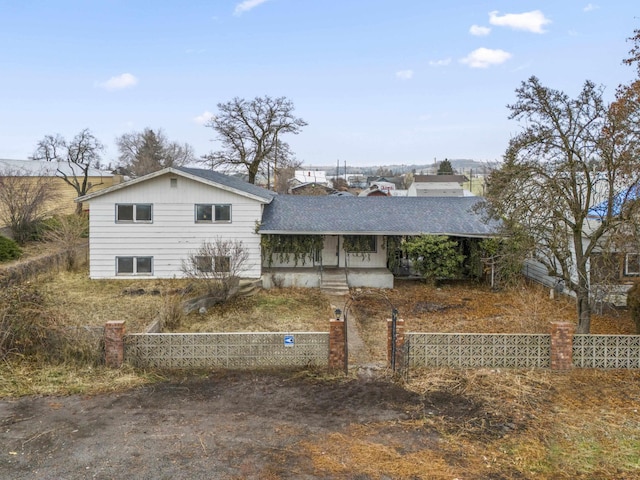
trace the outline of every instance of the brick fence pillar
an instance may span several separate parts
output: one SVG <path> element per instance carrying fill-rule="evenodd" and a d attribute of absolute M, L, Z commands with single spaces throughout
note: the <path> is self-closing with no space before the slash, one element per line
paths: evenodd
<path fill-rule="evenodd" d="M 124 321 L 110 321 L 105 324 L 104 336 L 105 350 L 105 363 L 107 367 L 116 368 L 120 368 L 124 361 L 124 345 L 125 323 Z"/>
<path fill-rule="evenodd" d="M 345 322 L 341 320 L 331 319 L 330 322 L 329 349 L 329 370 L 344 370 L 346 374 L 347 368 L 345 351 L 346 329 Z"/>
<path fill-rule="evenodd" d="M 575 324 L 568 322 L 551 322 L 551 370 L 568 370 L 572 368 L 573 338 L 576 328 Z"/>
<path fill-rule="evenodd" d="M 405 340 L 405 325 L 403 319 L 396 319 L 396 365 L 398 365 L 402 358 L 402 350 Z M 391 319 L 387 319 L 387 357 L 389 366 L 392 366 L 393 344 L 393 322 Z"/>

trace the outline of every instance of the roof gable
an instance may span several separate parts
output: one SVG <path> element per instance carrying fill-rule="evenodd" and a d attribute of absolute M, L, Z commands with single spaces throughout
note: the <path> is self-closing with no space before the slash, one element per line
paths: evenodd
<path fill-rule="evenodd" d="M 159 171 L 92 193 L 76 199 L 77 202 L 86 202 L 97 197 L 110 194 L 115 191 L 121 190 L 164 175 L 176 175 L 184 177 L 250 198 L 257 200 L 263 203 L 269 203 L 276 194 L 276 193 L 246 182 L 240 179 L 217 172 L 209 170 L 196 168 L 180 167 L 175 168 L 170 167 Z"/>

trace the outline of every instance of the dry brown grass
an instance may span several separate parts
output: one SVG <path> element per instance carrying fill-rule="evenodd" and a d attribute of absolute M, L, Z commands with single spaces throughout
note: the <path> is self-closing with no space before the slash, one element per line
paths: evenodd
<path fill-rule="evenodd" d="M 317 290 L 287 288 L 268 291 L 261 291 L 252 296 L 236 298 L 229 302 L 217 306 L 211 309 L 205 314 L 193 313 L 184 319 L 181 324 L 176 330 L 191 332 L 228 332 L 241 331 L 245 332 L 308 331 L 329 331 L 329 319 L 333 316 L 328 297 Z"/>

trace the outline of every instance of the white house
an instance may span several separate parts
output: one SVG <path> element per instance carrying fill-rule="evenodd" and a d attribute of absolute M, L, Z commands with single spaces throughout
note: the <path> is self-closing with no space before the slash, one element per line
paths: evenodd
<path fill-rule="evenodd" d="M 411 197 L 460 197 L 465 196 L 465 192 L 463 185 L 468 179 L 463 175 L 416 175 L 413 182 L 409 187 L 407 195 Z"/>
<path fill-rule="evenodd" d="M 451 236 L 466 244 L 497 234 L 497 224 L 486 224 L 474 210 L 475 198 L 424 198 L 396 197 L 376 198 L 279 195 L 241 180 L 208 170 L 180 167 L 165 169 L 76 199 L 90 207 L 90 277 L 94 279 L 109 278 L 171 278 L 183 276 L 182 264 L 207 241 L 219 239 L 241 240 L 249 256 L 248 269 L 241 273 L 244 278 L 261 279 L 266 289 L 274 285 L 320 287 L 331 274 L 341 275 L 349 287 L 391 287 L 399 237 L 427 234 Z M 211 258 L 208 265 L 225 265 L 224 259 Z"/>
<path fill-rule="evenodd" d="M 182 277 L 182 263 L 204 243 L 216 238 L 242 241 L 249 254 L 248 268 L 242 276 L 258 279 L 261 275 L 260 236 L 255 232 L 257 223 L 261 220 L 263 206 L 271 202 L 275 193 L 226 175 L 202 169 L 180 167 L 166 169 L 80 197 L 76 200 L 90 207 L 90 275 L 91 279 L 112 278 L 138 278 L 142 277 L 165 278 Z"/>

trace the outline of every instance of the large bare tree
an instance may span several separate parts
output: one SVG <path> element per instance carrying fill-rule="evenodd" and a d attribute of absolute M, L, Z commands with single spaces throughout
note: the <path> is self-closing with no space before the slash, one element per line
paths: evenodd
<path fill-rule="evenodd" d="M 511 118 L 522 122 L 522 131 L 510 141 L 502 167 L 492 173 L 488 188 L 488 198 L 493 209 L 506 223 L 523 228 L 532 238 L 536 247 L 533 253 L 538 260 L 575 292 L 577 300 L 578 333 L 589 333 L 591 318 L 589 264 L 590 256 L 601 247 L 610 235 L 637 218 L 638 202 L 633 201 L 640 181 L 640 131 L 638 121 L 640 113 L 640 83 L 619 87 L 614 103 L 608 104 L 603 100 L 603 89 L 587 81 L 575 99 L 562 92 L 543 86 L 537 77 L 531 77 L 516 90 L 516 102 L 509 106 Z"/>
<path fill-rule="evenodd" d="M 134 132 L 123 134 L 115 140 L 119 150 L 119 165 L 129 174 L 136 177 L 157 171 L 167 167 L 182 166 L 194 160 L 194 152 L 193 147 L 186 143 L 182 144 L 169 140 L 161 129 L 155 131 L 146 127 L 142 132 Z"/>
<path fill-rule="evenodd" d="M 222 149 L 206 155 L 202 160 L 213 168 L 222 167 L 241 171 L 247 174 L 249 183 L 254 183 L 259 173 L 265 173 L 268 168 L 275 172 L 281 166 L 291 165 L 293 156 L 287 143 L 282 140 L 284 134 L 298 134 L 307 123 L 301 118 L 294 116 L 294 104 L 285 97 L 274 98 L 265 96 L 247 100 L 237 97 L 226 103 L 217 104 L 218 112 L 207 125 L 215 130 L 217 135 L 216 139 L 221 143 Z"/>
<path fill-rule="evenodd" d="M 89 181 L 90 169 L 99 165 L 104 146 L 91 132 L 87 127 L 81 131 L 70 141 L 58 134 L 45 136 L 37 145 L 33 159 L 64 163 L 67 168 L 57 167 L 57 175 L 76 190 L 77 196 L 86 195 L 92 188 L 102 183 L 93 184 Z M 76 209 L 77 214 L 82 212 L 82 204 L 78 203 Z"/>

